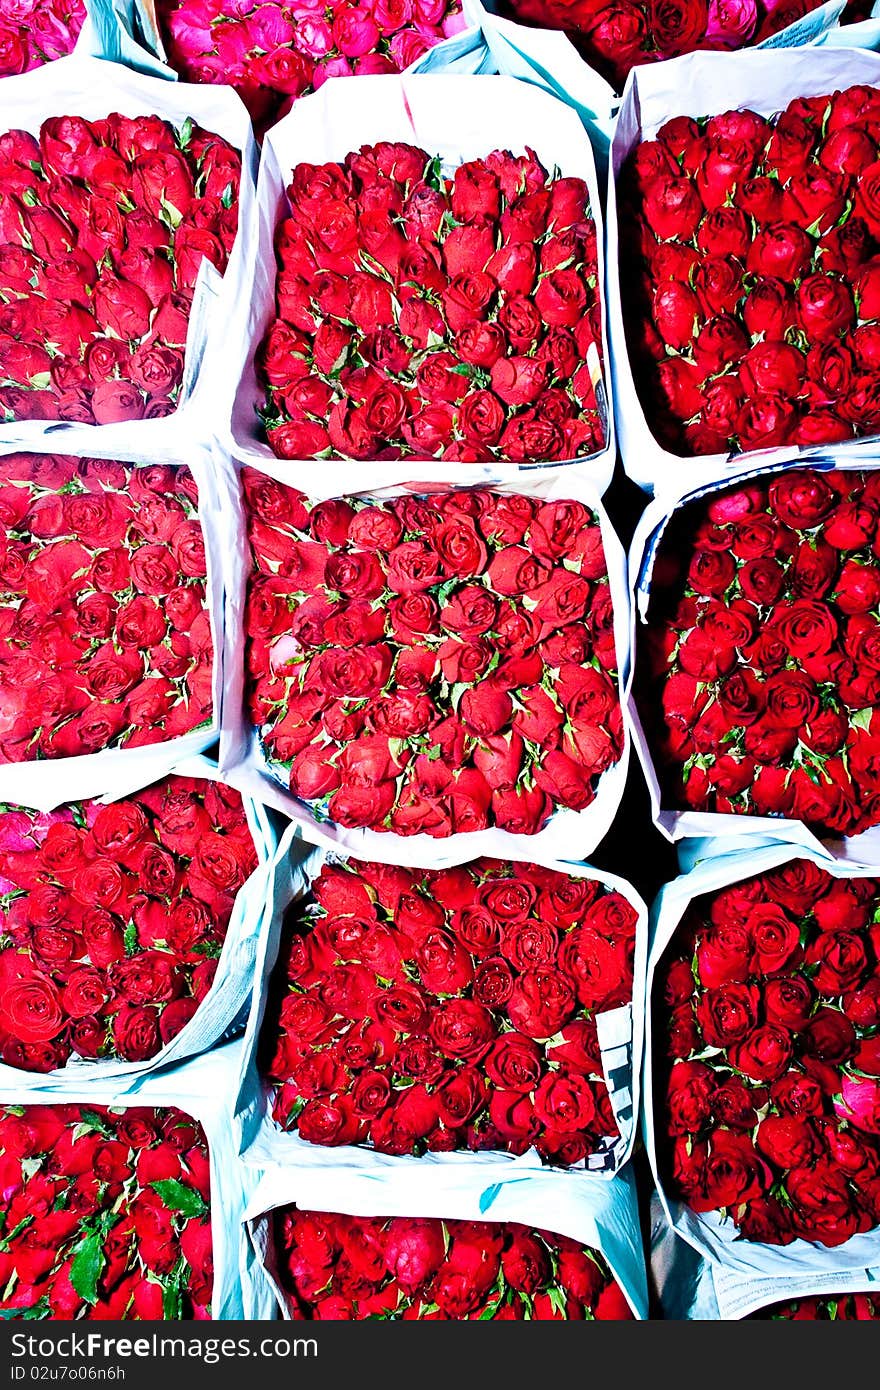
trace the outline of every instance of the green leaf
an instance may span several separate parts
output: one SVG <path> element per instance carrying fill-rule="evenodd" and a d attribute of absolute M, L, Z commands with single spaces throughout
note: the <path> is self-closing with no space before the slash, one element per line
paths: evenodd
<path fill-rule="evenodd" d="M 115 1131 L 107 1122 L 104 1117 L 89 1109 L 82 1109 L 77 1128 L 84 1133 L 97 1132 L 108 1138 L 115 1139 L 116 1135 Z"/>
<path fill-rule="evenodd" d="M 138 948 L 138 932 L 136 923 L 132 920 L 126 925 L 124 933 L 124 945 L 126 956 L 129 957 L 135 954 Z"/>
<path fill-rule="evenodd" d="M 220 200 L 223 207 L 227 209 L 232 207 L 234 199 L 234 190 L 231 182 L 224 189 Z"/>
<path fill-rule="evenodd" d="M 191 140 L 194 128 L 194 124 L 192 118 L 188 116 L 184 121 L 178 133 L 178 143 L 181 149 L 186 149 Z"/>
<path fill-rule="evenodd" d="M 72 1261 L 69 1278 L 74 1289 L 87 1304 L 94 1305 L 97 1301 L 97 1285 L 106 1262 L 104 1251 L 104 1234 L 100 1231 L 93 1231 L 88 1234 L 81 1243 Z"/>
<path fill-rule="evenodd" d="M 33 1215 L 26 1215 L 0 1242 L 0 1252 L 4 1252 L 8 1251 L 11 1242 L 25 1229 L 34 1221 Z"/>
<path fill-rule="evenodd" d="M 182 1290 L 186 1281 L 186 1269 L 184 1261 L 180 1259 L 166 1276 L 154 1281 L 160 1283 L 162 1290 L 163 1319 L 167 1321 L 179 1321 L 183 1316 L 183 1307 Z"/>
<path fill-rule="evenodd" d="M 222 943 L 215 941 L 203 941 L 195 945 L 191 948 L 194 953 L 210 959 L 219 959 L 222 954 Z"/>
<path fill-rule="evenodd" d="M 47 1298 L 45 1294 L 38 1302 L 23 1310 L 15 1308 L 0 1309 L 0 1319 L 7 1320 L 19 1319 L 24 1320 L 39 1320 L 51 1318 L 51 1309 Z"/>
<path fill-rule="evenodd" d="M 850 723 L 855 727 L 862 729 L 867 732 L 870 732 L 871 721 L 874 711 L 873 707 L 867 707 L 857 711 L 850 716 Z"/>
<path fill-rule="evenodd" d="M 183 219 L 182 213 L 171 203 L 163 197 L 160 201 L 161 207 L 162 218 L 174 231 L 179 227 Z"/>
<path fill-rule="evenodd" d="M 43 371 L 35 374 L 29 378 L 30 385 L 37 390 L 47 390 L 51 383 L 51 374 L 47 371 Z"/>
<path fill-rule="evenodd" d="M 503 1294 L 499 1292 L 485 1307 L 481 1312 L 477 1320 L 490 1320 L 494 1318 L 502 1302 Z"/>
<path fill-rule="evenodd" d="M 208 1209 L 199 1193 L 176 1179 L 155 1180 L 151 1185 L 159 1196 L 163 1204 L 168 1210 L 179 1212 L 189 1218 L 205 1215 Z"/>
<path fill-rule="evenodd" d="M 562 1318 L 567 1318 L 567 1307 L 566 1298 L 561 1288 L 557 1286 L 552 1286 L 548 1291 L 548 1295 L 551 1306 Z"/>
<path fill-rule="evenodd" d="M 442 607 L 446 604 L 450 596 L 461 582 L 458 577 L 454 577 L 444 582 L 437 590 L 436 597 L 439 606 Z"/>

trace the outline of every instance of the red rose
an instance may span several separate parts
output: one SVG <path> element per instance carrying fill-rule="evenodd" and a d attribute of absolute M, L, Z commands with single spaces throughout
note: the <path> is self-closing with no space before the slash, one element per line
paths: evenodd
<path fill-rule="evenodd" d="M 439 1005 L 434 1012 L 430 1026 L 430 1033 L 437 1046 L 446 1056 L 467 1061 L 476 1060 L 484 1054 L 494 1036 L 495 1031 L 490 1014 L 481 1006 L 466 1000 L 449 1000 Z"/>

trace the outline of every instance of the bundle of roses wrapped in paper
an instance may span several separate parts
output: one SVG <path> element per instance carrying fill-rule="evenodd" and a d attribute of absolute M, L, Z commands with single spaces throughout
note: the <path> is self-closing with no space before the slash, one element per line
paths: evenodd
<path fill-rule="evenodd" d="M 145 464 L 38 453 L 0 454 L 0 521 L 3 527 L 0 557 L 0 741 L 0 788 L 7 797 L 25 797 L 45 789 L 51 805 L 64 796 L 57 769 L 33 768 L 36 761 L 77 758 L 110 751 L 166 745 L 158 756 L 167 759 L 209 744 L 219 721 L 215 703 L 219 675 L 211 617 L 220 607 L 219 559 L 207 555 L 203 513 L 211 508 L 202 454 L 191 450 L 194 471 L 182 464 Z M 98 765 L 69 764 L 100 787 Z"/>
<path fill-rule="evenodd" d="M 822 0 L 676 0 L 661 4 L 654 0 L 500 0 L 485 7 L 527 25 L 563 31 L 590 66 L 602 75 L 619 93 L 632 67 L 702 50 L 738 50 L 773 39 L 779 44 L 782 32 L 812 12 L 822 10 L 809 34 L 833 25 L 838 15 L 825 15 Z M 841 22 L 852 22 L 870 14 L 870 3 L 858 0 L 848 5 Z M 790 43 L 805 42 L 802 25 L 798 36 L 793 32 Z"/>
<path fill-rule="evenodd" d="M 596 237 L 585 180 L 550 176 L 530 149 L 522 157 L 499 151 L 459 165 L 451 177 L 428 151 L 399 143 L 365 146 L 339 163 L 296 166 L 287 194 L 291 211 L 275 233 L 279 270 L 276 292 L 277 313 L 260 348 L 259 364 L 269 392 L 262 414 L 270 447 L 281 458 L 337 457 L 353 459 L 440 458 L 453 462 L 508 461 L 536 463 L 594 454 L 607 442 L 595 386 L 601 381 L 601 330 Z"/>
<path fill-rule="evenodd" d="M 90 60 L 70 58 L 10 83 L 0 142 L 3 179 L 0 216 L 0 410 L 4 422 L 60 420 L 102 425 L 165 416 L 176 410 L 185 376 L 185 349 L 195 286 L 203 259 L 222 275 L 237 239 L 243 151 L 250 140 L 245 113 L 230 92 L 189 100 L 190 116 L 167 84 Z"/>
<path fill-rule="evenodd" d="M 76 1058 L 136 1063 L 181 1056 L 218 1040 L 248 996 L 250 981 L 242 977 L 253 960 L 253 940 L 246 951 L 242 887 L 258 863 L 255 834 L 264 860 L 269 847 L 256 819 L 252 831 L 240 794 L 216 782 L 174 776 L 142 792 L 108 804 L 73 803 L 47 815 L 5 804 L 0 811 L 0 1055 L 5 1063 L 32 1072 L 49 1072 Z"/>
<path fill-rule="evenodd" d="M 604 361 L 602 232 L 595 169 L 587 136 L 571 109 L 529 85 L 499 76 L 480 78 L 440 73 L 430 80 L 367 76 L 359 83 L 331 82 L 300 102 L 266 137 L 258 190 L 260 221 L 252 254 L 254 285 L 249 304 L 241 301 L 242 284 L 228 283 L 223 301 L 233 336 L 244 345 L 231 424 L 232 453 L 246 461 L 321 458 L 384 463 L 383 477 L 449 481 L 449 464 L 461 465 L 462 477 L 482 481 L 499 474 L 499 463 L 546 464 L 588 459 L 596 484 L 606 486 L 614 459 Z M 418 472 L 405 474 L 403 465 L 417 462 Z M 232 361 L 217 366 L 232 378 Z"/>
<path fill-rule="evenodd" d="M 283 917 L 256 1054 L 265 1098 L 277 1128 L 318 1146 L 365 1145 L 387 1155 L 448 1154 L 457 1151 L 535 1152 L 542 1161 L 613 1171 L 624 1162 L 632 1143 L 641 1028 L 630 1008 L 643 976 L 643 905 L 626 883 L 610 877 L 486 859 L 446 870 L 411 870 L 357 861 L 327 861 L 317 852 L 298 872 L 306 877 Z M 276 1138 L 268 1147 L 284 1162 L 301 1160 L 303 1148 Z"/>
<path fill-rule="evenodd" d="M 83 0 L 14 0 L 4 6 L 0 18 L 0 76 L 17 75 L 64 56 L 73 50 L 86 18 L 86 9 Z"/>
<path fill-rule="evenodd" d="M 258 131 L 270 127 L 298 96 L 320 87 L 330 77 L 398 72 L 408 67 L 426 51 L 464 26 L 460 0 L 366 0 L 362 3 L 326 5 L 309 0 L 283 5 L 274 0 L 251 0 L 231 7 L 222 0 L 158 0 L 156 10 L 169 64 L 187 82 L 231 84 L 247 105 Z"/>
<path fill-rule="evenodd" d="M 706 812 L 762 819 L 765 830 L 779 817 L 804 822 L 818 836 L 854 836 L 880 823 L 880 803 L 876 795 L 880 721 L 880 625 L 875 615 L 880 599 L 880 473 L 860 471 L 817 472 L 800 468 L 721 490 L 674 513 L 654 555 L 646 633 L 638 633 L 634 696 L 645 736 L 639 747 L 659 783 L 664 828 L 707 827 Z M 656 504 L 647 532 L 663 509 Z"/>
<path fill-rule="evenodd" d="M 292 1319 L 339 1320 L 631 1320 L 633 1312 L 602 1255 L 571 1238 L 516 1223 L 398 1217 L 381 1218 L 303 1211 L 290 1207 L 274 1211 L 275 1278 L 286 1296 L 288 1314 Z"/>
<path fill-rule="evenodd" d="M 241 1044 L 228 1042 L 179 1065 L 138 1080 L 135 1104 L 124 1083 L 99 1070 L 59 1091 L 56 1078 L 31 1078 L 25 1090 L 17 1073 L 0 1064 L 0 1172 L 5 1205 L 0 1225 L 0 1315 L 5 1319 L 191 1319 L 264 1318 L 273 1316 L 276 1296 L 242 1239 L 242 1219 L 257 1178 L 237 1160 L 232 1135 L 232 1081 L 240 1066 Z"/>
<path fill-rule="evenodd" d="M 852 1294 L 844 1293 L 836 1295 L 815 1296 L 784 1303 L 777 1303 L 750 1315 L 751 1320 L 808 1320 L 813 1321 L 836 1320 L 880 1320 L 880 1297 L 867 1293 Z"/>
<path fill-rule="evenodd" d="M 0 1169 L 4 1199 L 2 1248 L 0 1252 L 0 1314 L 5 1319 L 210 1319 L 213 1277 L 209 1148 L 202 1125 L 175 1108 L 109 1108 L 100 1104 L 31 1104 L 0 1106 Z"/>
<path fill-rule="evenodd" d="M 880 433 L 880 367 L 875 345 L 880 339 L 880 204 L 876 191 L 880 162 L 880 61 L 875 54 L 803 49 L 788 53 L 783 71 L 770 53 L 752 52 L 734 59 L 705 53 L 674 61 L 666 81 L 660 69 L 640 68 L 625 99 L 611 150 L 616 193 L 609 215 L 609 312 L 615 348 L 615 390 L 625 466 L 641 485 L 675 490 L 748 467 L 747 453 L 762 450 L 782 461 L 804 451 L 845 453 L 847 444 Z M 670 106 L 669 93 L 674 84 L 688 96 Z"/>
<path fill-rule="evenodd" d="M 245 1212 L 245 1227 L 251 1249 L 275 1291 L 284 1318 L 298 1320 L 436 1319 L 481 1320 L 595 1320 L 647 1317 L 647 1288 L 634 1182 L 628 1172 L 608 1179 L 583 1175 L 575 1182 L 562 1182 L 552 1174 L 519 1170 L 516 1175 L 493 1170 L 491 1184 L 473 1163 L 451 1174 L 398 1163 L 391 1172 L 366 1171 L 362 1168 L 268 1166 Z"/>
<path fill-rule="evenodd" d="M 649 1146 L 661 1196 L 678 1231 L 710 1258 L 741 1268 L 751 1264 L 766 1273 L 827 1272 L 876 1264 L 880 1218 L 880 1043 L 880 956 L 877 924 L 880 884 L 863 870 L 832 870 L 819 859 L 780 845 L 709 861 L 663 891 L 656 910 L 656 929 L 649 972 L 652 1041 L 646 1091 L 651 1106 Z"/>
<path fill-rule="evenodd" d="M 561 486 L 536 493 L 469 490 L 425 497 L 403 492 L 383 500 L 356 495 L 317 502 L 250 468 L 242 474 L 252 566 L 245 623 L 248 712 L 258 732 L 262 761 L 310 811 L 310 819 L 365 833 L 442 837 L 496 827 L 519 836 L 576 834 L 583 853 L 608 826 L 593 819 L 587 832 L 573 811 L 606 817 L 615 791 L 603 793 L 602 774 L 618 779 L 625 744 L 617 680 L 616 612 L 606 558 L 616 570 L 615 542 L 595 510 Z"/>

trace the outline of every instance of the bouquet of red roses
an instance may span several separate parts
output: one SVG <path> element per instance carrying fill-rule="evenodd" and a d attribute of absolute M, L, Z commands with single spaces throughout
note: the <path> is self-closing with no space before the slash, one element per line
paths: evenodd
<path fill-rule="evenodd" d="M 7 0 L 3 7 L 0 23 L 0 76 L 8 76 L 22 73 L 70 53 L 76 43 L 86 17 L 86 11 L 83 0 Z"/>
<path fill-rule="evenodd" d="M 289 214 L 278 223 L 275 242 L 278 265 L 275 310 L 256 360 L 267 394 L 261 413 L 269 445 L 279 458 L 440 459 L 452 462 L 509 461 L 531 463 L 567 460 L 600 451 L 607 440 L 601 355 L 602 333 L 597 237 L 585 179 L 548 172 L 531 149 L 518 156 L 501 150 L 461 164 L 451 174 L 423 148 L 388 141 L 364 146 L 340 162 L 296 165 L 287 194 Z"/>
<path fill-rule="evenodd" d="M 771 1305 L 749 1315 L 751 1320 L 808 1320 L 813 1321 L 836 1320 L 880 1320 L 880 1298 L 875 1294 L 849 1292 L 801 1298 Z"/>
<path fill-rule="evenodd" d="M 46 1073 L 73 1057 L 143 1062 L 157 1055 L 188 1024 L 213 985 L 237 893 L 258 862 L 240 794 L 218 783 L 174 776 L 138 794 L 107 804 L 79 802 L 46 815 L 9 805 L 0 810 L 0 1056 L 6 1064 Z M 232 1020 L 223 1018 L 218 1033 Z"/>
<path fill-rule="evenodd" d="M 223 273 L 237 233 L 241 154 L 231 143 L 187 118 L 177 125 L 152 114 L 126 118 L 115 111 L 99 121 L 68 114 L 44 120 L 35 133 L 17 128 L 0 135 L 0 417 L 4 420 L 60 420 L 103 424 L 169 415 L 175 409 L 184 373 L 184 352 L 194 287 L 203 258 Z"/>
<path fill-rule="evenodd" d="M 694 1213 L 708 1213 L 748 1241 L 783 1247 L 797 1240 L 833 1248 L 880 1226 L 880 891 L 878 880 L 860 876 L 837 876 L 805 856 L 780 863 L 777 849 L 770 869 L 743 880 L 733 879 L 705 894 L 695 887 L 682 919 L 664 949 L 664 922 L 659 920 L 653 1016 L 656 1078 L 654 1098 L 658 1172 L 666 1192 Z"/>
<path fill-rule="evenodd" d="M 124 462 L 16 452 L 2 457 L 0 561 L 0 764 L 60 758 L 168 741 L 213 725 L 214 650 L 207 596 L 206 558 L 196 481 L 187 466 L 138 466 Z"/>
<path fill-rule="evenodd" d="M 249 584 L 246 624 L 249 711 L 268 761 L 317 819 L 407 836 L 422 833 L 437 837 L 496 826 L 512 833 L 537 835 L 558 808 L 581 810 L 594 802 L 601 774 L 620 760 L 625 740 L 618 691 L 613 607 L 602 534 L 596 513 L 565 490 L 560 501 L 512 492 L 471 490 L 424 497 L 405 493 L 383 501 L 354 496 L 317 503 L 255 470 L 245 469 L 243 484 L 254 569 Z"/>
<path fill-rule="evenodd" d="M 700 50 L 736 50 L 763 43 L 817 8 L 823 0 L 662 0 L 555 0 L 500 0 L 499 12 L 526 24 L 564 31 L 585 60 L 620 92 L 632 67 Z M 868 16 L 870 6 L 858 0 L 847 7 L 846 18 L 852 20 Z"/>
<path fill-rule="evenodd" d="M 289 1205 L 273 1212 L 274 1274 L 286 1298 L 289 1316 L 295 1320 L 629 1320 L 634 1316 L 603 1255 L 574 1239 L 516 1223 L 400 1217 L 386 1218 L 303 1211 Z"/>
<path fill-rule="evenodd" d="M 365 0 L 361 3 L 325 5 L 322 0 L 300 0 L 282 5 L 276 0 L 246 0 L 231 6 L 223 0 L 158 0 L 157 14 L 170 65 L 188 82 L 230 83 L 248 107 L 258 131 L 264 131 L 288 108 L 292 100 L 321 86 L 327 78 L 352 74 L 393 73 L 407 68 L 426 51 L 464 26 L 460 0 Z"/>
<path fill-rule="evenodd" d="M 620 888 L 592 878 L 531 865 L 482 860 L 450 870 L 417 870 L 353 861 L 324 864 L 308 895 L 293 902 L 287 913 L 260 1041 L 260 1066 L 264 1080 L 275 1088 L 271 1111 L 277 1124 L 311 1143 L 333 1146 L 366 1142 L 380 1152 L 399 1155 L 471 1149 L 522 1153 L 533 1146 L 550 1163 L 614 1169 L 625 1154 L 611 1102 L 597 1023 L 607 1011 L 624 1008 L 632 1001 L 638 910 Z M 626 1103 L 631 1109 L 632 1057 L 616 1035 L 613 1070 L 628 1072 Z"/>
<path fill-rule="evenodd" d="M 213 1281 L 209 1152 L 203 1129 L 195 1120 L 173 1108 L 108 1109 L 104 1106 L 42 1104 L 0 1107 L 0 1172 L 4 1203 L 0 1249 L 0 1314 L 5 1319 L 209 1319 Z"/>
<path fill-rule="evenodd" d="M 798 468 L 723 490 L 674 514 L 657 551 L 646 637 L 637 656 L 635 699 L 670 804 L 677 809 L 800 819 L 821 834 L 855 835 L 880 822 L 877 776 L 880 754 L 880 626 L 874 613 L 880 603 L 880 473 L 856 471 L 821 473 Z"/>
<path fill-rule="evenodd" d="M 864 84 L 826 95 L 798 97 L 771 117 L 743 108 L 697 120 L 678 115 L 633 148 L 620 178 L 618 197 L 623 318 L 637 392 L 651 431 L 664 448 L 686 457 L 782 447 L 834 444 L 880 432 L 880 90 Z"/>

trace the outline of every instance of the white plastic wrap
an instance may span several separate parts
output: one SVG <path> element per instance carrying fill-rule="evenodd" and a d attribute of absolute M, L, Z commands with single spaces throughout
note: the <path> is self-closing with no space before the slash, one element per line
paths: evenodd
<path fill-rule="evenodd" d="M 279 462 L 303 484 L 308 469 L 325 478 L 348 467 L 344 460 L 278 461 L 263 437 L 255 409 L 266 399 L 253 360 L 275 311 L 275 228 L 288 209 L 286 191 L 294 167 L 301 162 L 320 163 L 344 158 L 353 148 L 383 140 L 413 143 L 439 155 L 448 174 L 465 161 L 485 156 L 498 147 L 521 155 L 527 146 L 534 149 L 547 170 L 585 179 L 597 232 L 598 284 L 604 284 L 602 216 L 594 161 L 588 140 L 575 114 L 535 88 L 502 76 L 477 82 L 473 76 L 416 77 L 403 75 L 328 80 L 316 94 L 297 101 L 291 113 L 270 130 L 263 145 L 255 220 L 245 228 L 247 243 L 243 256 L 225 276 L 218 314 L 227 330 L 215 339 L 204 369 L 220 407 L 215 416 L 216 434 L 229 452 L 266 471 Z M 486 484 L 515 472 L 524 477 L 538 466 L 495 462 L 467 464 L 417 459 L 400 461 L 388 475 L 399 480 Z M 605 416 L 606 443 L 597 453 L 577 461 L 602 492 L 611 480 L 615 456 L 612 415 L 608 394 L 609 355 L 602 304 L 603 378 L 596 395 Z M 373 464 L 359 464 L 365 479 Z"/>
<path fill-rule="evenodd" d="M 724 1221 L 716 1212 L 696 1213 L 666 1193 L 658 1167 L 654 1093 L 652 1019 L 652 995 L 657 967 L 692 900 L 799 858 L 811 860 L 836 878 L 871 877 L 877 873 L 858 866 L 833 861 L 804 847 L 777 843 L 735 850 L 715 858 L 704 858 L 692 871 L 665 885 L 652 908 L 647 975 L 642 1119 L 645 1144 L 663 1216 L 674 1231 L 721 1274 L 716 1274 L 716 1291 L 720 1279 L 721 1299 L 728 1298 L 729 1280 L 763 1281 L 762 1288 L 782 1289 L 779 1298 L 785 1298 L 789 1278 L 810 1279 L 813 1293 L 820 1280 L 835 1279 L 844 1271 L 864 1271 L 880 1264 L 880 1227 L 856 1235 L 835 1248 L 800 1239 L 782 1247 L 741 1238 L 732 1221 Z M 721 1316 L 742 1316 L 750 1309 L 731 1292 L 729 1306 L 740 1306 L 742 1311 Z"/>
<path fill-rule="evenodd" d="M 20 1095 L 52 1091 L 60 1101 L 84 1086 L 137 1084 L 139 1076 L 179 1063 L 216 1045 L 235 1025 L 241 1026 L 242 1015 L 250 1000 L 262 943 L 260 933 L 267 901 L 271 898 L 274 857 L 278 839 L 263 805 L 244 797 L 244 807 L 257 858 L 257 866 L 236 895 L 213 982 L 197 1010 L 177 1035 L 151 1058 L 133 1063 L 119 1059 L 88 1059 L 72 1055 L 65 1066 L 46 1073 L 36 1073 L 0 1064 L 0 1086 L 7 1079 Z M 174 774 L 211 781 L 220 780 L 215 764 L 202 757 L 193 757 L 176 764 Z M 105 803 L 117 800 L 123 791 L 101 798 Z"/>
<path fill-rule="evenodd" d="M 91 754 L 0 764 L 0 800 L 48 811 L 67 801 L 104 797 L 114 798 L 147 785 L 168 772 L 181 759 L 204 751 L 216 742 L 220 730 L 226 683 L 224 679 L 224 569 L 230 544 L 228 510 L 229 468 L 222 459 L 213 459 L 208 447 L 180 433 L 170 446 L 146 446 L 136 421 L 117 442 L 128 445 L 120 451 L 102 434 L 95 436 L 95 427 L 77 425 L 24 445 L 0 444 L 0 486 L 5 481 L 4 458 L 11 453 L 61 454 L 83 458 L 113 458 L 129 466 L 186 465 L 198 486 L 198 511 L 205 543 L 206 565 L 206 596 L 213 645 L 212 718 L 209 724 L 162 742 L 131 748 L 110 748 Z"/>
<path fill-rule="evenodd" d="M 250 561 L 241 497 L 228 499 L 238 510 L 238 536 L 226 562 L 226 690 L 219 756 L 221 770 L 230 784 L 280 810 L 302 826 L 313 841 L 382 862 L 442 867 L 483 855 L 528 859 L 537 854 L 574 862 L 588 857 L 609 830 L 623 795 L 629 754 L 626 731 L 620 760 L 601 775 L 594 800 L 582 811 L 557 809 L 543 830 L 534 835 L 519 835 L 494 828 L 437 838 L 424 834 L 406 836 L 363 829 L 346 829 L 330 821 L 319 822 L 306 802 L 298 800 L 270 768 L 244 707 L 245 605 Z M 613 608 L 619 689 L 623 700 L 623 682 L 628 663 L 630 626 L 623 551 L 592 484 L 580 468 L 506 473 L 506 481 L 486 481 L 481 484 L 499 492 L 579 501 L 594 510 L 600 523 Z M 396 464 L 301 464 L 292 478 L 288 462 L 260 460 L 260 471 L 287 485 L 305 488 L 310 498 L 359 497 L 380 500 L 409 493 L 436 493 L 473 485 L 455 474 L 452 483 L 396 482 L 400 470 Z"/>
<path fill-rule="evenodd" d="M 665 121 L 680 114 L 698 118 L 745 107 L 767 117 L 778 112 L 796 97 L 829 94 L 855 84 L 880 85 L 880 55 L 854 49 L 821 46 L 788 51 L 783 62 L 773 51 L 752 50 L 739 54 L 697 53 L 658 64 L 635 67 L 627 81 L 611 147 L 607 218 L 607 301 L 612 354 L 612 374 L 617 430 L 625 471 L 643 489 L 670 497 L 722 480 L 732 480 L 759 467 L 827 458 L 854 459 L 877 452 L 877 435 L 839 444 L 776 447 L 739 453 L 682 457 L 662 447 L 652 433 L 637 391 L 625 333 L 622 308 L 617 182 L 630 151 L 644 139 L 653 139 Z"/>
<path fill-rule="evenodd" d="M 461 1220 L 517 1222 L 569 1236 L 602 1252 L 636 1319 L 648 1317 L 647 1288 L 634 1182 L 629 1169 L 609 1182 L 584 1176 L 569 1182 L 551 1174 L 510 1174 L 491 1180 L 485 1169 L 463 1168 L 440 1175 L 412 1164 L 407 1170 L 390 1173 L 352 1169 L 269 1167 L 245 1211 L 245 1227 L 255 1257 L 274 1289 L 284 1317 L 289 1318 L 287 1300 L 276 1280 L 270 1214 L 277 1208 L 295 1203 L 299 1209 L 378 1217 L 405 1216 Z"/>
<path fill-rule="evenodd" d="M 225 1046 L 156 1077 L 141 1078 L 126 1088 L 118 1079 L 93 1077 L 62 1094 L 46 1086 L 22 1090 L 18 1073 L 0 1065 L 0 1106 L 81 1104 L 87 1107 L 176 1107 L 200 1122 L 205 1132 L 210 1154 L 211 1218 L 214 1272 L 212 1319 L 269 1319 L 275 1312 L 273 1292 L 250 1246 L 242 1237 L 242 1215 L 256 1185 L 257 1175 L 238 1162 L 231 1136 L 230 1114 L 233 1077 L 236 1073 L 241 1043 Z"/>
<path fill-rule="evenodd" d="M 82 425 L 63 421 L 23 420 L 0 424 L 0 445 L 44 442 L 52 438 L 56 452 L 65 452 L 64 439 L 72 432 L 85 432 L 96 442 L 88 448 L 123 457 L 134 428 L 141 448 L 182 448 L 181 440 L 209 439 L 216 406 L 209 383 L 202 382 L 201 368 L 219 287 L 227 278 L 239 284 L 242 293 L 248 293 L 248 283 L 242 272 L 246 245 L 254 219 L 256 151 L 250 120 L 241 101 L 230 88 L 177 84 L 136 72 L 121 64 L 84 56 L 79 51 L 31 72 L 4 79 L 0 96 L 0 131 L 22 128 L 37 136 L 44 119 L 69 114 L 96 121 L 116 111 L 129 118 L 153 113 L 179 127 L 189 115 L 204 129 L 220 135 L 242 154 L 239 200 L 239 228 L 224 278 L 204 259 L 195 288 L 188 328 L 184 373 L 176 410 L 168 417 L 106 425 Z M 221 317 L 216 330 L 226 343 L 226 327 Z M 120 49 L 118 56 L 126 60 L 129 52 Z"/>
<path fill-rule="evenodd" d="M 363 1146 L 349 1145 L 329 1148 L 307 1142 L 294 1131 L 285 1132 L 272 1120 L 270 1091 L 261 1078 L 258 1065 L 261 1030 L 266 1011 L 271 974 L 278 954 L 283 917 L 289 904 L 305 895 L 325 862 L 343 859 L 305 841 L 293 825 L 283 836 L 274 863 L 274 884 L 261 929 L 252 1002 L 245 1038 L 235 1115 L 245 1162 L 266 1166 L 274 1163 L 305 1168 L 362 1168 L 372 1173 L 405 1173 L 414 1167 L 446 1171 L 475 1165 L 502 1173 L 509 1169 L 548 1172 L 534 1148 L 519 1157 L 504 1153 L 430 1152 L 419 1158 L 383 1154 Z M 587 865 L 564 863 L 534 854 L 527 859 L 550 870 L 598 881 L 608 889 L 619 892 L 637 911 L 632 1004 L 595 1015 L 605 1080 L 620 1133 L 604 1150 L 586 1159 L 588 1169 L 606 1176 L 619 1170 L 630 1157 L 635 1139 L 644 1020 L 640 1002 L 644 996 L 648 909 L 628 882 Z"/>
<path fill-rule="evenodd" d="M 880 864 L 880 825 L 852 837 L 821 839 L 801 821 L 785 818 L 664 808 L 659 777 L 639 715 L 634 690 L 634 680 L 640 626 L 648 623 L 653 566 L 668 523 L 677 508 L 749 478 L 785 471 L 796 464 L 777 462 L 755 466 L 734 476 L 700 486 L 683 494 L 670 490 L 654 497 L 640 517 L 629 551 L 629 573 L 632 592 L 630 644 L 631 664 L 625 676 L 624 707 L 632 742 L 646 779 L 654 824 L 672 842 L 691 838 L 720 837 L 769 839 L 802 845 L 821 857 L 863 865 Z M 798 458 L 797 465 L 810 468 L 852 470 L 877 468 L 877 462 L 868 457 L 825 459 Z"/>

